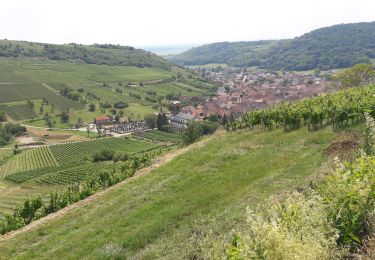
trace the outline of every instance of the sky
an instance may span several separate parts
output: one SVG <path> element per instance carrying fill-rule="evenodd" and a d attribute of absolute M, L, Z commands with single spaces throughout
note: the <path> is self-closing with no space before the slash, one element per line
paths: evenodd
<path fill-rule="evenodd" d="M 375 21 L 375 0 L 316 0 L 312 1 L 290 0 L 121 0 L 0 0 L 0 39 L 25 40 L 29 41 L 60 44 L 73 42 L 82 44 L 105 43 L 128 45 L 138 47 L 188 45 L 226 41 L 232 41 L 293 38 L 318 28 L 343 23 L 366 22 Z"/>

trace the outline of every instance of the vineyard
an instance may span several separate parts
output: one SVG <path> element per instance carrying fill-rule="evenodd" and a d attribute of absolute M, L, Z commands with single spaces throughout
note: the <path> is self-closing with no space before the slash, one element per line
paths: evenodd
<path fill-rule="evenodd" d="M 164 131 L 154 130 L 150 130 L 152 131 L 140 132 L 134 133 L 134 135 L 140 137 L 154 141 L 169 142 L 177 143 L 180 142 L 180 138 L 178 134 L 165 132 Z"/>
<path fill-rule="evenodd" d="M 26 150 L 21 152 L 21 153 L 10 159 L 4 164 L 0 168 L 0 177 L 4 177 L 13 173 L 23 171 L 38 169 L 46 167 L 51 166 L 57 165 L 57 161 L 48 146 L 44 146 L 39 148 Z"/>
<path fill-rule="evenodd" d="M 307 126 L 309 130 L 315 130 L 320 128 L 327 124 L 332 124 L 334 130 L 338 129 L 342 126 L 358 122 L 363 122 L 365 112 L 371 113 L 369 114 L 375 117 L 375 85 L 365 87 L 355 88 L 344 90 L 324 96 L 320 96 L 309 99 L 305 99 L 294 103 L 283 103 L 275 107 L 262 110 L 254 110 L 243 115 L 240 120 L 229 123 L 227 127 L 234 130 L 238 128 L 247 128 L 251 129 L 255 126 L 259 125 L 264 129 L 271 129 L 281 127 L 286 131 L 297 129 L 303 126 Z"/>
<path fill-rule="evenodd" d="M 65 185 L 75 183 L 81 181 L 90 175 L 97 174 L 101 171 L 110 169 L 113 165 L 103 162 L 105 163 L 92 163 L 80 164 L 80 165 L 65 169 L 45 175 L 36 179 L 36 183 L 40 184 L 53 185 Z"/>
<path fill-rule="evenodd" d="M 26 84 L 1 84 L 0 87 L 0 103 L 17 102 L 17 101 L 32 100 L 40 99 L 47 95 L 50 91 L 40 84 L 28 84 L 24 83 Z M 52 94 L 54 94 L 53 91 Z"/>
<path fill-rule="evenodd" d="M 32 119 L 37 117 L 37 116 L 33 108 L 26 104 L 16 104 L 14 105 L 0 104 L 0 111 L 4 111 L 8 116 L 17 121 L 19 121 L 27 119 Z"/>
<path fill-rule="evenodd" d="M 93 153 L 106 149 L 117 151 L 126 152 L 131 154 L 150 149 L 157 146 L 157 144 L 153 144 L 149 142 L 143 141 L 136 141 L 131 139 L 125 138 L 104 138 L 90 141 L 86 141 L 64 144 L 59 144 L 50 146 L 50 149 L 60 165 L 76 161 L 86 160 L 90 160 Z"/>
<path fill-rule="evenodd" d="M 81 109 L 85 107 L 81 104 L 68 99 L 57 94 L 40 84 L 0 84 L 0 103 L 4 103 L 21 101 L 30 100 L 35 100 L 45 98 L 49 100 L 58 110 L 63 111 L 71 109 Z"/>

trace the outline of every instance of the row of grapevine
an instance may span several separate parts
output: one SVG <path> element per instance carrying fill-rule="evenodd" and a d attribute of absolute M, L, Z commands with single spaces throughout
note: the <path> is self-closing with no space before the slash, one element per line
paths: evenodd
<path fill-rule="evenodd" d="M 26 150 L 21 152 L 21 153 L 10 159 L 3 165 L 0 168 L 0 177 L 4 177 L 13 173 L 18 172 L 30 170 L 43 168 L 45 167 L 57 165 L 57 162 L 54 156 L 48 146 L 44 146 L 39 148 Z"/>
<path fill-rule="evenodd" d="M 30 100 L 36 100 L 46 98 L 58 109 L 61 111 L 72 109 L 83 109 L 84 105 L 64 97 L 52 91 L 40 84 L 23 84 L 0 84 L 0 103 L 5 103 L 21 101 Z"/>
<path fill-rule="evenodd" d="M 228 126 L 233 129 L 240 128 L 252 128 L 257 125 L 261 125 L 263 129 L 271 129 L 275 127 L 284 127 L 285 131 L 297 129 L 303 126 L 307 126 L 309 130 L 317 129 L 325 124 L 332 124 L 334 130 L 345 124 L 352 123 L 356 121 L 363 121 L 365 111 L 375 117 L 375 85 L 366 87 L 355 88 L 344 90 L 324 96 L 320 96 L 309 99 L 304 99 L 294 103 L 282 103 L 274 107 L 262 110 L 255 110 L 245 113 L 240 120 L 231 122 Z"/>
<path fill-rule="evenodd" d="M 28 84 L 24 83 L 26 84 L 1 84 L 0 87 L 0 103 L 17 102 L 17 101 L 32 100 L 41 99 L 47 92 L 51 92 L 48 89 L 39 84 Z"/>
<path fill-rule="evenodd" d="M 32 119 L 37 117 L 37 115 L 34 110 L 33 108 L 26 104 L 16 104 L 14 105 L 0 104 L 0 111 L 1 111 L 5 112 L 8 116 L 17 121 L 19 121 L 27 119 Z"/>
<path fill-rule="evenodd" d="M 153 131 L 140 132 L 134 133 L 134 135 L 154 141 L 169 142 L 174 142 L 176 143 L 180 141 L 180 138 L 178 134 L 174 133 L 170 133 L 157 130 L 151 130 Z"/>
<path fill-rule="evenodd" d="M 127 138 L 104 138 L 102 139 L 92 140 L 86 141 L 63 144 L 58 144 L 50 146 L 50 148 L 56 159 L 59 164 L 64 164 L 69 163 L 75 161 L 79 161 L 87 159 L 91 159 L 91 157 L 95 152 L 107 149 L 124 152 L 131 154 L 143 151 L 152 148 L 158 145 L 149 142 L 143 141 L 137 141 Z"/>
<path fill-rule="evenodd" d="M 36 179 L 36 182 L 40 184 L 55 185 L 65 185 L 75 183 L 83 180 L 89 175 L 96 174 L 103 170 L 107 170 L 111 168 L 111 165 L 107 163 L 87 163 L 85 164 L 81 164 L 77 166 L 72 167 L 45 175 Z"/>
<path fill-rule="evenodd" d="M 58 110 L 63 111 L 67 111 L 70 109 L 74 109 L 76 110 L 83 109 L 86 107 L 80 103 L 73 101 L 67 98 L 55 93 L 51 91 L 49 91 L 44 94 L 43 98 L 45 98 L 55 106 Z"/>

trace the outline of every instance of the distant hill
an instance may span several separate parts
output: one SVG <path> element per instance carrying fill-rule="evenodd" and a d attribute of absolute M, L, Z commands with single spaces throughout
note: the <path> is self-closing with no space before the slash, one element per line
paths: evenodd
<path fill-rule="evenodd" d="M 171 67 L 171 63 L 150 52 L 145 51 L 141 49 L 137 49 L 132 47 L 108 44 L 97 44 L 88 46 L 75 44 L 74 43 L 61 45 L 29 42 L 23 41 L 0 40 L 0 57 L 21 57 L 44 58 L 51 60 L 67 60 L 83 62 L 88 64 L 111 65 L 129 66 L 148 67 L 157 67 L 167 69 Z"/>
<path fill-rule="evenodd" d="M 318 68 L 323 69 L 340 68 L 349 67 L 358 63 L 368 63 L 371 59 L 375 58 L 375 22 L 368 23 L 342 24 L 315 30 L 296 38 L 287 40 L 267 41 L 237 42 L 224 42 L 205 45 L 191 49 L 183 53 L 170 58 L 171 61 L 181 65 L 200 65 L 212 63 L 223 63 L 233 66 L 258 66 L 266 69 L 283 70 L 308 70 Z"/>

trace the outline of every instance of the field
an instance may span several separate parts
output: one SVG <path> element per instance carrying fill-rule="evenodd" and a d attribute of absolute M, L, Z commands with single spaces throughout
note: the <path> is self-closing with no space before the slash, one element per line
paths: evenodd
<path fill-rule="evenodd" d="M 212 86 L 194 78 L 184 70 L 176 67 L 166 70 L 159 68 L 146 67 L 142 68 L 129 66 L 114 66 L 74 63 L 66 61 L 52 61 L 37 59 L 12 59 L 0 58 L 0 104 L 12 102 L 25 102 L 31 100 L 38 102 L 45 98 L 49 101 L 49 106 L 54 105 L 51 113 L 51 108 L 39 111 L 40 106 L 34 108 L 36 115 L 32 113 L 26 115 L 24 107 L 7 106 L 3 108 L 14 121 L 23 121 L 27 119 L 38 119 L 26 123 L 32 125 L 46 127 L 47 123 L 43 118 L 46 111 L 55 123 L 53 127 L 62 128 L 70 128 L 80 118 L 87 123 L 92 121 L 95 116 L 113 113 L 110 109 L 99 108 L 101 103 L 108 103 L 112 104 L 120 101 L 128 103 L 129 107 L 122 109 L 124 119 L 130 118 L 137 120 L 143 119 L 146 114 L 158 112 L 158 99 L 165 101 L 167 95 L 200 96 L 210 93 Z M 59 94 L 66 88 L 80 96 L 75 101 Z M 71 117 L 68 123 L 60 123 L 59 114 L 64 111 L 69 111 Z M 96 110 L 92 112 L 87 111 L 87 106 L 90 102 L 96 104 Z M 182 78 L 176 80 L 177 75 Z"/>
<path fill-rule="evenodd" d="M 12 155 L 12 149 L 0 149 L 0 217 L 8 210 L 23 198 L 36 194 L 41 194 L 44 199 L 48 199 L 51 188 L 59 189 L 59 187 L 82 180 L 89 175 L 96 174 L 103 170 L 109 170 L 117 166 L 110 162 L 92 163 L 92 153 L 107 149 L 131 155 L 150 150 L 164 144 L 161 142 L 153 142 L 145 140 L 137 140 L 126 137 L 118 137 L 79 141 L 67 143 L 49 145 L 36 148 L 27 149 L 16 155 Z M 54 137 L 56 132 L 56 137 L 60 138 L 64 135 L 71 136 L 68 131 L 45 131 L 42 129 L 30 129 L 36 133 L 43 136 L 47 133 Z"/>
<path fill-rule="evenodd" d="M 155 130 L 151 130 L 151 131 L 142 132 L 134 133 L 134 135 L 140 137 L 148 139 L 153 141 L 170 142 L 176 143 L 180 142 L 180 136 L 177 134 L 164 132 L 164 131 Z"/>
<path fill-rule="evenodd" d="M 130 154 L 136 153 L 142 151 L 150 149 L 157 146 L 151 143 L 142 141 L 137 141 L 124 137 L 118 138 L 107 138 L 89 141 L 76 142 L 72 143 L 62 144 L 58 144 L 50 146 L 50 148 L 58 163 L 60 164 L 64 164 L 76 161 L 91 160 L 91 155 L 95 152 L 107 149 L 118 151 L 125 151 Z"/>
<path fill-rule="evenodd" d="M 55 157 L 49 148 L 49 147 L 45 146 L 40 148 L 25 150 L 10 159 L 4 164 L 0 168 L 0 179 L 10 174 L 21 171 L 31 170 L 38 169 L 50 166 L 53 166 L 57 164 Z"/>
<path fill-rule="evenodd" d="M 286 133 L 280 130 L 261 132 L 240 131 L 227 133 L 220 132 L 202 144 L 197 144 L 186 153 L 146 175 L 110 190 L 100 197 L 55 219 L 47 221 L 36 228 L 20 234 L 11 239 L 0 242 L 0 249 L 4 258 L 20 257 L 25 258 L 39 257 L 50 258 L 118 258 L 147 259 L 196 259 L 200 257 L 199 246 L 209 232 L 228 233 L 236 226 L 245 224 L 246 207 L 254 208 L 274 194 L 275 201 L 287 192 L 315 180 L 317 176 L 327 171 L 325 149 L 335 138 L 336 134 L 332 132 L 331 127 L 312 132 L 302 129 Z"/>
<path fill-rule="evenodd" d="M 18 104 L 12 105 L 4 104 L 0 104 L 0 111 L 3 111 L 10 117 L 14 120 L 19 121 L 27 119 L 37 118 L 37 115 L 34 110 L 35 109 L 29 108 L 31 107 L 26 104 Z"/>

